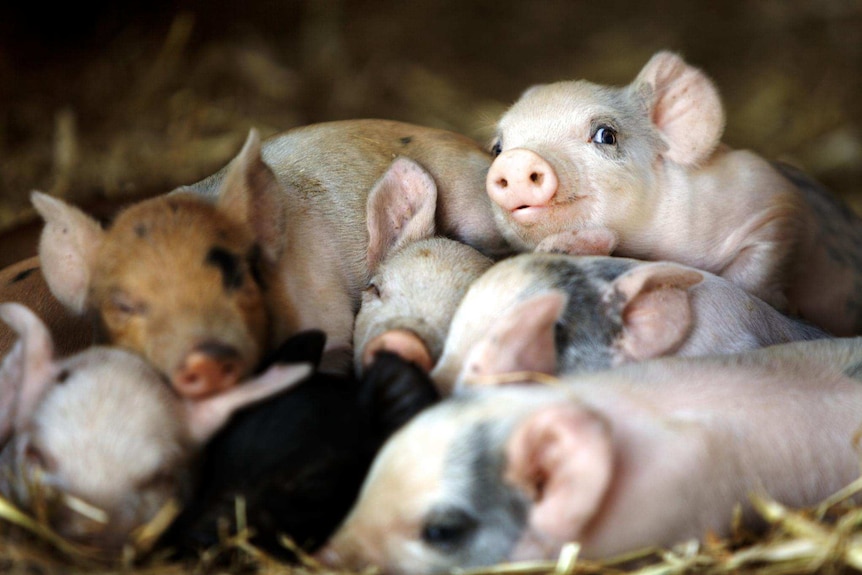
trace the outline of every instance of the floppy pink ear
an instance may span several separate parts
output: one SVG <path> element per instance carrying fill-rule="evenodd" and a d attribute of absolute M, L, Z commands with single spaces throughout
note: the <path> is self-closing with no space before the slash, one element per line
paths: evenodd
<path fill-rule="evenodd" d="M 286 195 L 271 168 L 263 161 L 259 134 L 256 129 L 251 129 L 242 150 L 232 161 L 219 188 L 217 205 L 222 210 L 248 224 L 269 260 L 276 261 L 285 247 L 286 214 L 283 205 Z"/>
<path fill-rule="evenodd" d="M 661 133 L 669 147 L 665 157 L 679 164 L 692 166 L 703 163 L 719 145 L 725 124 L 725 113 L 718 90 L 710 79 L 700 70 L 689 65 L 677 54 L 663 51 L 654 55 L 641 71 L 631 87 L 640 97 L 644 97 L 653 123 Z"/>
<path fill-rule="evenodd" d="M 237 410 L 265 399 L 296 385 L 309 376 L 312 371 L 311 365 L 306 363 L 287 365 L 275 365 L 258 377 L 211 397 L 200 400 L 184 400 L 187 424 L 192 440 L 199 444 L 203 444 L 225 425 L 230 418 Z"/>
<path fill-rule="evenodd" d="M 40 237 L 39 253 L 43 275 L 53 295 L 64 305 L 77 313 L 82 313 L 86 308 L 92 270 L 105 233 L 97 221 L 75 207 L 41 192 L 35 191 L 31 194 L 31 202 L 46 222 Z"/>
<path fill-rule="evenodd" d="M 598 415 L 575 403 L 550 405 L 539 409 L 517 425 L 506 446 L 505 480 L 523 491 L 532 502 L 528 517 L 528 530 L 536 534 L 536 539 L 545 541 L 550 540 L 558 544 L 579 539 L 600 507 L 611 482 L 614 457 L 611 433 L 607 422 Z"/>
<path fill-rule="evenodd" d="M 617 278 L 609 287 L 605 297 L 607 301 L 623 296 L 623 307 L 622 311 L 623 331 L 616 344 L 622 356 L 620 360 L 641 360 L 668 354 L 680 346 L 688 336 L 693 324 L 693 319 L 689 288 L 703 281 L 703 275 L 696 270 L 672 263 L 659 262 L 640 265 Z"/>
<path fill-rule="evenodd" d="M 392 164 L 385 174 L 376 182 L 369 194 L 367 202 L 367 225 L 369 241 L 367 255 L 368 272 L 372 275 L 381 262 L 393 250 L 408 243 L 433 236 L 435 232 L 435 215 L 437 200 L 437 187 L 431 175 L 417 163 L 407 158 L 398 158 Z"/>
<path fill-rule="evenodd" d="M 523 371 L 553 374 L 557 372 L 557 358 L 555 336 L 555 325 L 567 303 L 567 296 L 558 290 L 538 294 L 519 302 L 496 320 L 484 337 L 474 344 L 467 357 L 457 385 L 470 385 L 476 377 Z"/>
<path fill-rule="evenodd" d="M 19 338 L 0 365 L 0 443 L 6 440 L 13 430 L 20 431 L 30 420 L 40 400 L 51 385 L 56 367 L 53 358 L 53 342 L 47 327 L 29 308 L 17 303 L 0 304 L 0 318 L 18 334 Z"/>

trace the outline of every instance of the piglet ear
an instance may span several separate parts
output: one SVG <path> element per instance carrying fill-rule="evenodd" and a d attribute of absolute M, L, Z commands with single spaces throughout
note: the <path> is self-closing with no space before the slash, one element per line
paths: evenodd
<path fill-rule="evenodd" d="M 225 425 L 230 418 L 237 410 L 270 397 L 297 384 L 309 376 L 313 369 L 308 363 L 289 365 L 276 365 L 271 367 L 260 376 L 216 395 L 202 400 L 185 400 L 185 409 L 190 436 L 196 444 L 203 444 Z"/>
<path fill-rule="evenodd" d="M 520 489 L 533 501 L 528 518 L 528 529 L 539 538 L 560 544 L 580 538 L 584 530 L 598 510 L 611 482 L 614 458 L 611 432 L 606 420 L 576 403 L 544 406 L 518 423 L 506 446 L 505 480 Z"/>
<path fill-rule="evenodd" d="M 393 250 L 408 243 L 433 236 L 435 232 L 435 215 L 437 199 L 437 187 L 431 175 L 417 163 L 407 158 L 398 158 L 392 164 L 385 174 L 376 182 L 369 194 L 367 202 L 367 225 L 369 238 L 367 261 L 369 274 L 373 274 L 382 260 Z"/>
<path fill-rule="evenodd" d="M 718 91 L 712 81 L 700 70 L 685 63 L 681 57 L 671 52 L 659 52 L 653 56 L 641 71 L 631 87 L 640 99 L 644 100 L 654 125 L 658 128 L 669 148 L 665 155 L 668 159 L 683 165 L 693 166 L 703 163 L 718 146 L 725 126 L 725 113 Z"/>
<path fill-rule="evenodd" d="M 553 374 L 557 372 L 557 360 L 555 334 L 555 326 L 567 302 L 567 296 L 559 291 L 549 291 L 530 297 L 519 302 L 498 318 L 484 337 L 474 344 L 468 355 L 456 385 L 478 385 L 482 383 L 477 377 L 523 371 Z"/>
<path fill-rule="evenodd" d="M 39 253 L 43 274 L 50 289 L 56 298 L 68 308 L 81 314 L 86 308 L 92 270 L 105 233 L 96 220 L 88 216 L 77 208 L 41 192 L 35 191 L 31 195 L 31 201 L 45 221 L 39 245 Z"/>
<path fill-rule="evenodd" d="M 286 195 L 271 168 L 263 161 L 259 134 L 256 129 L 251 129 L 243 148 L 230 164 L 219 189 L 217 205 L 224 211 L 249 225 L 267 257 L 271 261 L 276 261 L 284 250 L 285 244 L 286 216 L 284 206 Z"/>
<path fill-rule="evenodd" d="M 703 275 L 696 270 L 672 263 L 660 262 L 640 265 L 617 278 L 609 287 L 605 297 L 608 302 L 619 301 L 621 296 L 623 331 L 617 342 L 617 346 L 622 355 L 621 360 L 641 360 L 664 355 L 672 352 L 684 342 L 693 324 L 692 309 L 689 289 L 703 280 Z"/>
<path fill-rule="evenodd" d="M 28 308 L 18 303 L 8 303 L 0 305 L 0 318 L 18 334 L 19 338 L 0 365 L 0 444 L 4 443 L 11 432 L 20 430 L 29 422 L 36 407 L 53 379 L 55 368 L 53 357 L 53 341 L 45 324 Z"/>

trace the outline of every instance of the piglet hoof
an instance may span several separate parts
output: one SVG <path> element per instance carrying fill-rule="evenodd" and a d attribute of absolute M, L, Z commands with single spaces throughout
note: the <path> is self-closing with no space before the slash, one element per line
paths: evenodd
<path fill-rule="evenodd" d="M 366 368 L 372 363 L 377 352 L 382 351 L 389 351 L 398 355 L 404 359 L 413 363 L 427 373 L 432 369 L 434 363 L 427 347 L 417 334 L 409 330 L 403 329 L 396 329 L 385 332 L 371 340 L 366 346 L 363 355 L 363 364 Z"/>
<path fill-rule="evenodd" d="M 198 347 L 188 355 L 182 365 L 175 373 L 172 379 L 172 384 L 176 392 L 187 399 L 198 399 L 213 395 L 235 386 L 239 381 L 243 373 L 242 363 L 238 353 L 231 348 L 216 344 L 211 344 Z"/>
<path fill-rule="evenodd" d="M 546 237 L 535 248 L 534 252 L 556 253 L 576 255 L 609 256 L 617 246 L 617 236 L 610 230 L 603 228 L 594 228 L 596 229 L 576 230 L 563 232 Z"/>

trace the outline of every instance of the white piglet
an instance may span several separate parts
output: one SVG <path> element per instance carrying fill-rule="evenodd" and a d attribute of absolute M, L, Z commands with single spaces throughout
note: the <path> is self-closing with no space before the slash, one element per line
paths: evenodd
<path fill-rule="evenodd" d="M 523 249 L 675 261 L 724 277 L 775 306 L 797 313 L 837 335 L 862 334 L 862 221 L 834 197 L 794 169 L 769 162 L 750 151 L 733 150 L 720 143 L 726 118 L 717 88 L 704 73 L 670 52 L 656 53 L 630 85 L 618 89 L 577 80 L 531 87 L 500 119 L 493 151 L 497 155 L 485 181 L 499 229 L 509 241 Z"/>
<path fill-rule="evenodd" d="M 47 523 L 64 538 L 113 553 L 128 543 L 133 530 L 150 521 L 167 502 L 184 498 L 191 489 L 194 459 L 199 447 L 225 423 L 234 411 L 289 387 L 310 373 L 309 365 L 275 366 L 254 380 L 206 400 L 194 401 L 179 398 L 159 373 L 138 355 L 116 348 L 93 347 L 65 359 L 55 358 L 52 339 L 45 325 L 26 307 L 13 303 L 0 305 L 0 317 L 18 333 L 20 338 L 4 359 L 0 372 L 0 494 L 32 514 L 47 509 Z"/>

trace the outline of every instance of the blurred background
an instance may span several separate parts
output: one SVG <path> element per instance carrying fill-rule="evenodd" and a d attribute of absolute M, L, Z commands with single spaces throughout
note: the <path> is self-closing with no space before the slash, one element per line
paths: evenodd
<path fill-rule="evenodd" d="M 41 189 L 76 202 L 158 193 L 196 180 L 218 169 L 238 151 L 251 125 L 268 135 L 301 124 L 356 117 L 388 118 L 455 130 L 487 143 L 498 115 L 533 83 L 579 78 L 620 85 L 630 82 L 654 51 L 671 48 L 716 80 L 729 113 L 725 142 L 800 165 L 862 211 L 862 6 L 859 0 L 723 0 L 717 3 L 688 0 L 617 1 L 535 0 L 522 2 L 494 0 L 246 0 L 238 3 L 224 0 L 99 0 L 56 4 L 19 1 L 0 7 L 0 231 L 30 218 L 29 190 Z"/>

